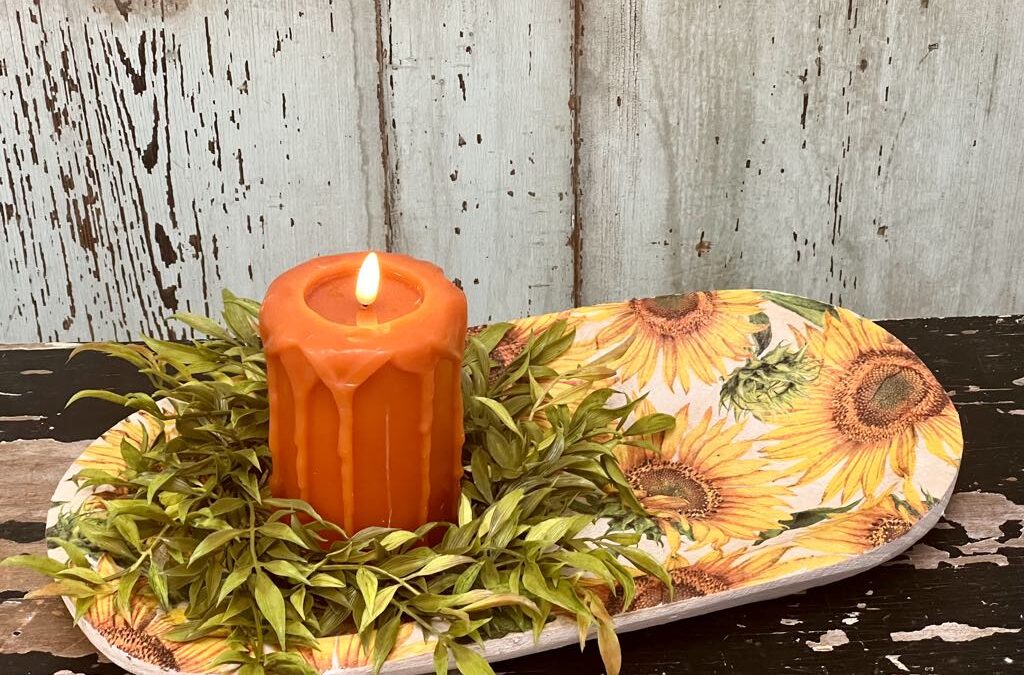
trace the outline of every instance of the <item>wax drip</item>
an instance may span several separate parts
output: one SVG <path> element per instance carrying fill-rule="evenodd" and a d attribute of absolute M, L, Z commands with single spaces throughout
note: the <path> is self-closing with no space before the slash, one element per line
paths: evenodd
<path fill-rule="evenodd" d="M 439 361 L 434 360 L 431 367 L 420 373 L 422 386 L 421 416 L 418 430 L 421 440 L 421 462 L 420 471 L 422 488 L 421 489 L 420 520 L 425 523 L 429 517 L 430 496 L 431 487 L 430 474 L 432 446 L 431 430 L 433 423 L 433 405 L 435 385 L 434 380 Z"/>
<path fill-rule="evenodd" d="M 354 534 L 355 500 L 355 493 L 353 472 L 354 462 L 353 440 L 354 428 L 353 420 L 354 388 L 347 387 L 335 392 L 335 398 L 338 409 L 338 454 L 341 461 L 342 496 L 343 516 L 343 527 L 348 535 Z"/>
<path fill-rule="evenodd" d="M 385 497 L 387 505 L 387 518 L 386 525 L 391 528 L 393 515 L 393 504 L 391 480 L 391 450 L 390 417 L 391 407 L 389 402 L 385 409 L 384 439 L 385 455 Z"/>

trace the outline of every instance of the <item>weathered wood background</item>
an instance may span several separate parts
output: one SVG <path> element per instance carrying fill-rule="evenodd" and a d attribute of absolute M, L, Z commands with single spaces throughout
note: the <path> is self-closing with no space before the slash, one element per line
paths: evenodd
<path fill-rule="evenodd" d="M 1024 248 L 1019 239 L 1024 201 L 1024 3 L 1016 0 L 776 0 L 772 1 L 524 0 L 509 3 L 439 0 L 262 0 L 241 5 L 223 0 L 0 0 L 0 341 L 80 340 L 169 333 L 161 318 L 175 310 L 216 311 L 220 287 L 259 297 L 275 274 L 313 255 L 373 247 L 435 259 L 467 290 L 474 322 L 633 296 L 708 287 L 771 287 L 839 302 L 867 314 L 885 317 L 1001 313 L 1024 310 Z"/>

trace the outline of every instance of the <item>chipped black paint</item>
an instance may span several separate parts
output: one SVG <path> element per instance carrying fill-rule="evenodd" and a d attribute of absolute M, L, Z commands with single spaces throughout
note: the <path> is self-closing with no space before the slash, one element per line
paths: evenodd
<path fill-rule="evenodd" d="M 949 620 L 973 626 L 1019 628 L 1019 609 L 1024 603 L 1024 548 L 998 548 L 1008 564 L 977 563 L 956 567 L 940 562 L 935 569 L 915 568 L 906 556 L 847 580 L 799 594 L 621 635 L 625 673 L 644 675 L 733 672 L 872 673 L 902 673 L 886 656 L 895 655 L 910 672 L 1010 674 L 1024 659 L 1024 642 L 1013 632 L 960 643 L 931 640 L 892 642 L 890 632 L 915 630 Z M 957 406 L 963 424 L 966 446 L 957 492 L 981 491 L 1000 494 L 1017 504 L 1024 504 L 1024 416 L 1008 412 L 1024 408 L 1024 392 L 1019 365 L 1024 357 L 1024 316 L 883 321 L 879 323 L 913 349 L 938 376 Z M 21 393 L 19 397 L 0 397 L 0 407 L 21 399 L 30 403 L 0 408 L 0 415 L 33 414 L 53 418 L 69 390 L 85 386 L 110 387 L 122 392 L 139 386 L 136 378 L 116 361 L 89 354 L 64 365 L 68 350 L 0 350 L 0 391 Z M 32 644 L 9 640 L 0 656 L 0 673 L 52 673 L 60 669 L 100 675 L 120 675 L 121 671 L 101 664 L 93 657 L 63 658 L 33 650 Z M 581 675 L 603 673 L 603 666 L 592 642 L 582 654 L 574 646 L 500 663 L 499 672 L 524 674 L 572 671 Z M 66 439 L 95 437 L 122 414 L 113 406 L 98 404 L 88 414 L 63 420 L 56 430 Z M 928 533 L 921 543 L 945 553 L 955 562 L 968 539 L 962 526 L 951 521 Z M 828 630 L 842 630 L 851 641 L 828 652 L 813 651 L 806 642 L 817 642 Z M 1022 535 L 1021 521 L 1002 523 L 1000 542 Z M 47 371 L 51 374 L 24 376 L 23 371 Z M 12 589 L 8 602 L 22 602 Z"/>

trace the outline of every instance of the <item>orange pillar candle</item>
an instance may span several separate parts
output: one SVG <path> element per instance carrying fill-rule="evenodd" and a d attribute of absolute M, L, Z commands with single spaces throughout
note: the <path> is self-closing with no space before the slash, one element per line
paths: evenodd
<path fill-rule="evenodd" d="M 362 253 L 320 257 L 288 270 L 270 285 L 260 313 L 260 330 L 266 352 L 270 406 L 271 490 L 274 496 L 305 499 L 325 518 L 343 527 L 349 535 L 369 525 L 413 529 L 428 521 L 455 519 L 458 499 L 463 437 L 460 370 L 467 325 L 466 297 L 435 265 L 402 255 Z"/>

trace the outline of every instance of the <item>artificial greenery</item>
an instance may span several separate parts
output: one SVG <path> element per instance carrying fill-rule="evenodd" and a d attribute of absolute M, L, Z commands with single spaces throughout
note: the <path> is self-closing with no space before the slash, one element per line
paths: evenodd
<path fill-rule="evenodd" d="M 349 536 L 301 501 L 273 497 L 269 491 L 268 406 L 265 360 L 256 328 L 259 304 L 224 293 L 224 325 L 188 313 L 175 317 L 210 338 L 187 345 L 144 338 L 142 345 L 104 344 L 81 346 L 129 361 L 152 381 L 156 393 L 117 394 L 95 390 L 79 392 L 71 402 L 84 397 L 100 398 L 174 422 L 175 432 L 162 432 L 135 445 L 126 438 L 119 449 L 128 468 L 116 474 L 93 468 L 81 470 L 74 479 L 80 486 L 104 490 L 103 505 L 80 509 L 64 537 L 50 540 L 69 554 L 67 566 L 42 556 L 17 556 L 4 562 L 32 567 L 55 579 L 39 593 L 73 597 L 78 619 L 98 597 L 115 593 L 117 611 L 127 616 L 132 593 L 152 593 L 166 610 L 186 602 L 186 621 L 166 637 L 177 641 L 220 635 L 233 645 L 218 661 L 239 665 L 239 674 L 315 672 L 291 648 L 315 646 L 317 637 L 356 630 L 378 670 L 392 649 L 401 623 L 414 622 L 437 641 L 433 659 L 438 673 L 447 671 L 450 656 L 463 673 L 490 673 L 490 666 L 467 643 L 526 629 L 538 634 L 556 612 L 576 618 L 582 645 L 593 625 L 608 672 L 617 672 L 620 659 L 612 621 L 595 587 L 604 585 L 628 608 L 634 593 L 634 567 L 669 584 L 665 571 L 654 559 L 635 548 L 639 534 L 594 527 L 600 517 L 621 523 L 642 512 L 612 452 L 620 444 L 644 444 L 641 436 L 669 428 L 673 418 L 658 413 L 625 424 L 639 400 L 610 405 L 614 392 L 595 385 L 612 373 L 602 365 L 615 354 L 560 374 L 550 366 L 573 342 L 573 331 L 560 321 L 531 337 L 517 358 L 501 367 L 489 354 L 512 327 L 508 324 L 492 325 L 468 340 L 462 371 L 466 439 L 463 490 L 457 523 L 431 523 L 412 531 L 370 527 Z M 95 572 L 89 558 L 107 554 L 122 568 L 108 577 Z"/>

